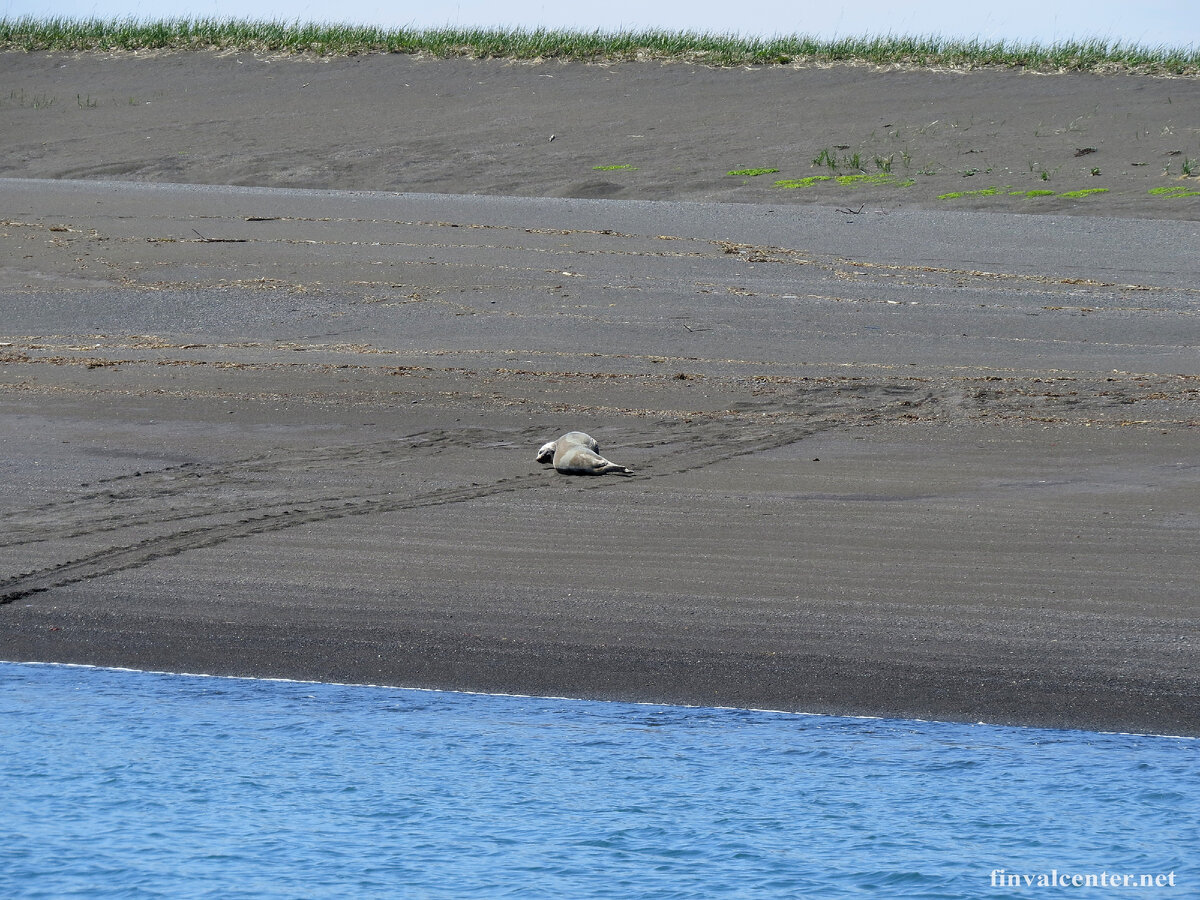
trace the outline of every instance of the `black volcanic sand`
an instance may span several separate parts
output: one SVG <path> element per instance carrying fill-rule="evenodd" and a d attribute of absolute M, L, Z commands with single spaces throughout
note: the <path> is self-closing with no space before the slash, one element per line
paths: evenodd
<path fill-rule="evenodd" d="M 869 66 L 712 68 L 686 64 L 634 63 L 603 65 L 429 59 L 395 54 L 329 59 L 195 53 L 86 55 L 0 53 L 0 112 L 4 117 L 0 177 L 97 178 L 215 184 L 585 198 L 727 201 L 878 208 L 912 208 L 1200 219 L 1200 177 L 1183 178 L 1185 165 L 1200 176 L 1200 92 L 1197 79 L 1085 74 L 1041 75 L 1016 71 L 881 70 Z M 831 179 L 787 190 L 776 180 Z M 758 176 L 726 174 L 754 169 L 778 169 Z M 812 164 L 824 151 L 838 167 Z"/>
<path fill-rule="evenodd" d="M 315 185 L 455 191 L 441 195 L 176 186 L 93 180 L 0 180 L 0 658 L 380 683 L 1200 735 L 1196 641 L 1200 511 L 1200 271 L 1193 200 L 1153 198 L 1134 179 L 1080 216 L 967 213 L 934 200 L 843 206 L 841 197 L 724 184 L 725 152 L 737 118 L 785 119 L 806 105 L 753 91 L 686 127 L 673 94 L 686 86 L 874 78 L 921 112 L 913 81 L 944 79 L 1030 108 L 1029 133 L 1056 108 L 1066 128 L 1077 113 L 1064 82 L 1195 103 L 1190 81 L 819 70 L 718 71 L 682 66 L 520 66 L 375 58 L 330 63 L 189 56 L 109 59 L 3 55 L 0 62 L 35 83 L 86 68 L 94 108 L 63 93 L 47 109 L 7 104 L 5 116 L 43 124 L 4 132 L 8 174 L 287 183 L 305 157 Z M 601 142 L 621 114 L 670 134 L 675 159 L 715 176 L 653 177 L 663 192 L 621 187 L 621 200 L 463 196 L 468 192 L 583 193 L 592 160 L 641 163 Z M 444 79 L 447 116 L 466 92 L 463 72 L 490 73 L 485 88 L 575 84 L 516 113 L 500 103 L 475 133 L 391 118 L 401 77 L 431 110 Z M 539 444 L 575 427 L 589 431 L 634 477 L 568 478 L 533 461 Z M 540 152 L 563 153 L 520 172 L 509 141 L 530 115 Z M 264 105 L 303 71 L 324 92 L 268 116 Z M 593 147 L 578 147 L 553 116 L 575 96 Z M 643 85 L 616 107 L 585 89 L 623 79 Z M 157 170 L 169 142 L 181 140 L 195 161 Z M 142 70 L 150 105 L 118 104 Z M 485 155 L 455 182 L 452 154 Z M 768 202 L 635 202 L 645 196 Z M 369 123 L 386 153 L 368 154 Z M 1154 130 L 1150 102 L 1137 128 Z"/>

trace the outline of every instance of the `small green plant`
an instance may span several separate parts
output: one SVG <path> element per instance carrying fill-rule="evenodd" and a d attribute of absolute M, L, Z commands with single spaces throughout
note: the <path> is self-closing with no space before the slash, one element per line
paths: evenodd
<path fill-rule="evenodd" d="M 754 168 L 750 169 L 734 170 L 727 172 L 727 176 L 742 177 L 754 177 L 767 174 L 777 173 L 779 170 L 775 168 Z"/>
<path fill-rule="evenodd" d="M 43 109 L 52 106 L 56 98 L 46 95 L 45 93 L 27 96 L 24 90 L 19 91 L 11 90 L 9 100 L 15 100 L 20 108 L 31 107 L 35 109 Z"/>
<path fill-rule="evenodd" d="M 1039 178 L 1043 181 L 1049 181 L 1052 174 L 1058 169 L 1051 171 L 1041 164 L 1031 160 L 1028 163 L 1030 173 L 1036 173 Z"/>
<path fill-rule="evenodd" d="M 1164 186 L 1151 189 L 1147 192 L 1151 195 L 1172 199 L 1177 199 L 1198 196 L 1200 196 L 1200 190 L 1189 190 L 1187 187 L 1180 185 L 1174 186 Z"/>
<path fill-rule="evenodd" d="M 1184 175 L 1190 177 L 1200 174 L 1200 161 L 1186 156 L 1181 163 L 1181 168 Z"/>
<path fill-rule="evenodd" d="M 815 184 L 832 180 L 832 176 L 811 176 L 801 179 L 785 179 L 774 181 L 775 186 L 786 189 L 794 189 L 811 187 Z"/>
<path fill-rule="evenodd" d="M 1090 170 L 1090 176 L 1101 176 L 1101 171 L 1099 167 L 1092 167 Z"/>
<path fill-rule="evenodd" d="M 836 153 L 832 152 L 829 148 L 824 148 L 818 154 L 811 163 L 812 167 L 818 167 L 825 166 L 831 169 L 837 169 L 837 164 Z"/>
<path fill-rule="evenodd" d="M 889 173 L 879 172 L 837 176 L 825 175 L 810 176 L 800 179 L 782 179 L 774 182 L 776 187 L 792 190 L 811 187 L 819 183 L 832 181 L 842 186 L 851 187 L 858 187 L 864 185 L 891 185 L 897 187 L 909 187 L 916 183 L 913 179 L 898 180 L 896 175 Z"/>
<path fill-rule="evenodd" d="M 876 155 L 874 158 L 874 162 L 878 170 L 885 173 L 891 173 L 894 158 L 894 154 L 890 154 L 885 157 Z"/>
<path fill-rule="evenodd" d="M 939 195 L 938 200 L 953 200 L 971 196 L 996 196 L 1003 195 L 1031 199 L 1054 196 L 1070 199 L 1081 199 L 1095 194 L 1106 193 L 1110 190 L 1106 188 L 1096 188 L 1071 191 L 1060 193 L 1046 189 L 1024 190 L 1013 190 L 1009 187 L 1001 187 L 993 186 L 984 189 L 969 191 L 960 191 Z"/>
<path fill-rule="evenodd" d="M 886 173 L 864 174 L 839 176 L 835 179 L 838 184 L 849 186 L 857 186 L 867 184 L 888 184 L 897 183 L 894 175 Z"/>
<path fill-rule="evenodd" d="M 1008 191 L 1008 188 L 1001 188 L 993 186 L 987 188 L 969 191 L 957 191 L 939 195 L 937 199 L 942 200 L 946 200 L 959 199 L 963 197 L 974 196 L 995 196 Z"/>
<path fill-rule="evenodd" d="M 849 149 L 843 145 L 838 147 L 822 149 L 812 161 L 811 166 L 816 167 L 826 167 L 832 171 L 837 171 L 841 169 L 847 169 L 859 172 L 865 172 L 863 165 L 861 153 L 846 155 L 839 158 L 836 151 L 840 149 Z"/>
<path fill-rule="evenodd" d="M 99 102 L 91 98 L 90 94 L 85 97 L 77 94 L 77 103 L 80 109 L 91 108 L 96 108 Z"/>
<path fill-rule="evenodd" d="M 602 165 L 594 166 L 592 170 L 605 171 L 628 170 L 636 170 L 636 167 L 628 164 L 613 164 L 611 165 Z"/>

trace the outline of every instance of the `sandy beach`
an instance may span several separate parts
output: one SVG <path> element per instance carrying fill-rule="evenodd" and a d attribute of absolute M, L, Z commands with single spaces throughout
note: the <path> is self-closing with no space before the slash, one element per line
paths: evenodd
<path fill-rule="evenodd" d="M 1200 179 L 1183 177 L 1184 162 L 1200 156 L 1200 98 L 1193 79 L 827 68 L 714 69 L 678 64 L 526 64 L 381 56 L 325 61 L 191 53 L 111 57 L 5 53 L 0 205 L 0 658 L 465 689 L 1200 735 L 1197 635 L 1200 383 Z M 573 428 L 589 431 L 634 477 L 568 478 L 534 462 L 537 446 Z M 812 164 L 827 149 L 838 166 Z"/>

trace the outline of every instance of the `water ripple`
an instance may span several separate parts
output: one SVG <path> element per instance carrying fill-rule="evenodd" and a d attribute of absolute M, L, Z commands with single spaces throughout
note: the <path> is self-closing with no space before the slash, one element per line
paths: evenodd
<path fill-rule="evenodd" d="M 400 897 L 439 898 L 970 897 L 989 895 L 991 873 L 1175 873 L 1177 883 L 1196 885 L 1195 847 L 1200 844 L 1200 741 L 1184 739 L 491 696 L 157 674 L 75 667 L 0 663 L 0 785 L 8 836 L 0 847 L 0 881 L 6 897 Z"/>

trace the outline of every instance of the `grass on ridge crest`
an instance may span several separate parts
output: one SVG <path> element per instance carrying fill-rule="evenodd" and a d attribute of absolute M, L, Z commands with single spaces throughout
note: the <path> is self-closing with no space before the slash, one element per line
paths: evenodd
<path fill-rule="evenodd" d="M 758 38 L 685 31 L 586 32 L 538 29 L 393 29 L 325 23 L 191 19 L 160 20 L 43 18 L 0 18 L 0 51 L 43 51 L 224 50 L 345 56 L 372 53 L 423 53 L 441 57 L 574 60 L 585 61 L 656 60 L 690 62 L 718 66 L 810 64 L 845 62 L 923 67 L 1018 67 L 1046 71 L 1132 72 L 1149 74 L 1200 75 L 1200 48 L 1147 47 L 1097 39 L 1043 45 L 1008 41 L 956 40 L 930 36 L 854 37 L 826 40 L 800 35 Z"/>

